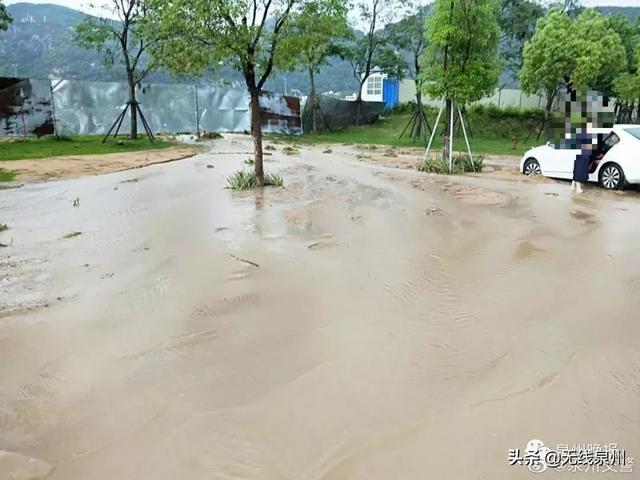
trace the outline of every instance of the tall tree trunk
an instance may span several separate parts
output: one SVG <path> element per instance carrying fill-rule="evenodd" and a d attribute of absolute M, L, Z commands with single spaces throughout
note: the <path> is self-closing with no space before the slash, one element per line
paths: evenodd
<path fill-rule="evenodd" d="M 545 106 L 542 124 L 539 131 L 537 136 L 537 140 L 539 140 L 542 133 L 548 125 L 549 118 L 551 113 L 551 109 L 553 105 L 553 102 L 555 98 L 555 91 L 551 92 L 547 92 L 547 101 Z"/>
<path fill-rule="evenodd" d="M 132 72 L 127 72 L 129 89 L 129 98 L 130 120 L 130 138 L 134 140 L 137 139 L 137 108 L 135 82 Z"/>
<path fill-rule="evenodd" d="M 310 93 L 310 99 L 312 103 L 311 105 L 312 109 L 312 131 L 317 133 L 317 114 L 318 104 L 316 94 L 315 81 L 314 76 L 314 72 L 311 66 L 308 71 L 309 71 L 310 83 L 311 88 Z"/>
<path fill-rule="evenodd" d="M 260 93 L 256 87 L 250 88 L 251 116 L 251 129 L 254 146 L 254 166 L 257 184 L 259 186 L 264 186 L 263 153 L 261 117 L 259 107 L 259 97 Z"/>
<path fill-rule="evenodd" d="M 446 106 L 445 113 L 446 111 L 445 124 L 445 133 L 443 142 L 443 159 L 448 161 L 449 153 L 449 149 L 450 139 L 452 134 L 450 126 L 450 121 L 452 110 L 452 101 L 449 97 L 446 100 Z"/>
<path fill-rule="evenodd" d="M 416 88 L 416 112 L 417 116 L 413 139 L 414 143 L 420 137 L 425 127 L 423 124 L 423 118 L 424 114 L 423 112 L 422 97 L 422 93 Z M 417 82 L 416 87 L 418 87 Z"/>
<path fill-rule="evenodd" d="M 360 82 L 359 88 L 356 100 L 357 107 L 356 110 L 356 126 L 360 125 L 361 114 L 362 94 L 362 90 L 368 78 L 369 77 L 364 77 Z"/>

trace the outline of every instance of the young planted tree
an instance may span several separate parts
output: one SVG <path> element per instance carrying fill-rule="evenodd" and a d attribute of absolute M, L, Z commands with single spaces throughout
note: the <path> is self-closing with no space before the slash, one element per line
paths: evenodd
<path fill-rule="evenodd" d="M 291 19 L 309 0 L 151 0 L 156 16 L 153 23 L 157 31 L 173 35 L 173 39 L 154 55 L 174 72 L 181 74 L 198 74 L 226 63 L 242 73 L 250 97 L 251 119 L 251 129 L 254 146 L 254 163 L 256 182 L 259 186 L 264 186 L 263 154 L 261 116 L 259 106 L 260 92 L 276 67 L 290 68 L 297 50 L 292 50 L 291 43 L 283 41 L 290 33 Z"/>
<path fill-rule="evenodd" d="M 396 78 L 401 78 L 405 67 L 405 62 L 401 55 L 389 45 L 389 30 L 384 27 L 391 22 L 400 14 L 405 2 L 401 0 L 362 0 L 357 4 L 359 24 L 366 26 L 366 32 L 358 37 L 350 44 L 343 48 L 342 54 L 350 63 L 355 78 L 359 85 L 356 99 L 357 105 L 357 124 L 359 124 L 363 87 L 372 73 L 377 72 Z"/>
<path fill-rule="evenodd" d="M 626 54 L 619 35 L 610 28 L 607 18 L 592 9 L 586 9 L 573 21 L 567 13 L 559 9 L 553 9 L 539 21 L 534 36 L 525 46 L 523 64 L 520 74 L 521 87 L 525 93 L 541 93 L 545 95 L 546 101 L 542 124 L 538 134 L 538 139 L 548 122 L 554 101 L 567 79 L 579 90 L 594 89 L 607 92 L 612 89 L 613 82 L 626 64 Z"/>
<path fill-rule="evenodd" d="M 136 88 L 153 69 L 157 66 L 155 62 L 149 60 L 148 52 L 159 42 L 159 37 L 155 36 L 151 30 L 143 27 L 150 13 L 146 0 L 111 0 L 105 6 L 105 16 L 99 17 L 87 17 L 75 27 L 75 41 L 83 47 L 96 49 L 103 52 L 103 62 L 107 65 L 121 64 L 124 68 L 129 91 L 130 139 L 137 139 L 138 110 L 136 96 Z"/>
<path fill-rule="evenodd" d="M 1 1 L 0 4 L 0 31 L 2 31 L 7 30 L 12 21 L 11 17 L 6 10 L 5 6 Z"/>
<path fill-rule="evenodd" d="M 301 67 L 306 69 L 309 75 L 310 89 L 308 102 L 311 102 L 312 114 L 312 131 L 318 131 L 318 119 L 319 99 L 316 91 L 315 76 L 323 66 L 327 64 L 330 57 L 336 55 L 340 49 L 336 43 L 350 38 L 351 32 L 347 19 L 348 6 L 343 0 L 319 0 L 305 3 L 299 12 L 291 19 L 290 34 L 283 42 L 286 51 L 296 51 L 296 61 Z"/>
<path fill-rule="evenodd" d="M 453 103 L 463 105 L 479 100 L 495 91 L 502 65 L 498 57 L 498 42 L 499 36 L 498 17 L 500 5 L 498 0 L 436 0 L 433 5 L 433 14 L 427 19 L 426 32 L 427 47 L 424 54 L 422 63 L 423 91 L 433 98 L 445 98 L 446 106 L 446 113 L 443 157 L 449 156 L 449 141 L 452 134 L 449 120 L 452 114 Z"/>
<path fill-rule="evenodd" d="M 414 82 L 416 90 L 415 98 L 416 104 L 415 114 L 407 127 L 411 126 L 410 135 L 414 142 L 430 128 L 422 102 L 423 78 L 421 74 L 421 59 L 426 46 L 425 37 L 425 24 L 429 11 L 429 7 L 418 4 L 411 4 L 411 13 L 398 22 L 392 24 L 388 26 L 389 38 L 389 43 L 401 51 L 408 53 L 407 70 Z"/>

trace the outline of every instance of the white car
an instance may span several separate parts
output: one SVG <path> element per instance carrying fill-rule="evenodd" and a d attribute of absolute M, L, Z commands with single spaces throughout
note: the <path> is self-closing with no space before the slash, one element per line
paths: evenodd
<path fill-rule="evenodd" d="M 610 129 L 594 129 L 590 132 L 594 135 L 601 133 L 605 140 L 599 147 L 600 154 L 598 159 L 590 164 L 589 182 L 598 182 L 604 189 L 621 189 L 627 184 L 640 184 L 640 125 L 617 125 Z M 548 177 L 563 179 L 573 179 L 574 162 L 580 150 L 563 148 L 558 145 L 547 143 L 547 145 L 536 147 L 526 152 L 521 160 L 520 169 L 521 173 L 528 175 L 541 174 Z"/>

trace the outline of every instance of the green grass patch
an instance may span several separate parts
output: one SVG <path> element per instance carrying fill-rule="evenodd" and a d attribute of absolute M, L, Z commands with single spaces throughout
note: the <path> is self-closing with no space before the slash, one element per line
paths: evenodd
<path fill-rule="evenodd" d="M 257 187 L 257 182 L 255 172 L 246 170 L 241 170 L 236 172 L 227 178 L 227 183 L 230 189 L 235 190 L 242 190 L 251 189 Z M 270 186 L 283 187 L 283 178 L 279 175 L 270 173 L 265 175 L 264 180 L 264 186 Z"/>
<path fill-rule="evenodd" d="M 8 230 L 8 228 L 9 228 L 7 224 L 0 224 L 0 232 L 2 232 Z"/>
<path fill-rule="evenodd" d="M 461 174 L 467 172 L 481 172 L 484 166 L 484 157 L 480 155 L 474 156 L 471 160 L 468 155 L 458 154 L 453 156 L 452 161 L 452 168 L 450 173 L 448 159 L 440 156 L 423 160 L 419 162 L 416 168 L 419 171 L 427 173 L 446 174 Z"/>
<path fill-rule="evenodd" d="M 80 155 L 103 154 L 140 151 L 152 149 L 160 149 L 172 146 L 171 142 L 157 139 L 153 142 L 144 136 L 136 140 L 130 140 L 124 137 L 116 139 L 110 138 L 102 145 L 101 141 L 105 137 L 92 135 L 90 136 L 82 136 L 60 137 L 51 136 L 36 138 L 20 138 L 0 142 L 0 161 L 30 159 L 37 159 L 57 156 Z"/>
<path fill-rule="evenodd" d="M 16 172 L 11 171 L 2 169 L 0 169 L 0 182 L 9 182 L 13 181 L 16 175 Z"/>
<path fill-rule="evenodd" d="M 68 239 L 76 237 L 82 235 L 82 232 L 78 231 L 74 231 L 69 233 L 68 233 L 63 236 L 63 239 Z"/>
<path fill-rule="evenodd" d="M 467 110 L 467 128 L 472 151 L 477 154 L 522 155 L 525 151 L 534 146 L 544 144 L 546 137 L 536 141 L 537 129 L 543 113 L 539 110 L 500 109 L 490 106 L 478 106 Z M 400 113 L 391 113 L 382 117 L 374 125 L 354 126 L 326 133 L 307 133 L 295 138 L 296 143 L 313 144 L 323 143 L 367 145 L 373 144 L 403 147 L 425 147 L 427 141 L 423 138 L 414 143 L 407 133 L 401 138 L 399 137 L 413 116 L 400 108 Z M 461 127 L 457 127 L 454 139 L 454 150 L 459 152 L 466 151 L 466 145 Z M 442 149 L 443 141 L 442 130 L 444 126 L 442 117 L 432 145 L 434 151 Z M 438 113 L 436 109 L 428 108 L 425 112 L 432 127 Z M 285 135 L 270 135 L 269 138 L 278 141 L 292 140 Z M 517 147 L 513 148 L 513 138 L 517 139 Z"/>

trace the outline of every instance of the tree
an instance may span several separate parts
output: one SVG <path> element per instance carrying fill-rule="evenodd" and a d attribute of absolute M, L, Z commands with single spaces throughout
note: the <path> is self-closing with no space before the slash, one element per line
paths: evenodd
<path fill-rule="evenodd" d="M 182 74 L 199 74 L 226 64 L 241 72 L 249 94 L 251 111 L 251 129 L 254 146 L 254 165 L 257 185 L 264 186 L 262 135 L 261 116 L 259 106 L 260 93 L 275 68 L 291 68 L 296 52 L 291 50 L 289 42 L 283 41 L 290 32 L 291 19 L 308 0 L 175 0 L 151 0 L 155 16 L 152 23 L 161 35 L 172 33 L 174 38 L 154 53 L 154 57 L 161 61 L 174 72 Z"/>
<path fill-rule="evenodd" d="M 306 69 L 309 75 L 310 89 L 309 100 L 312 106 L 312 123 L 313 131 L 317 131 L 317 117 L 318 101 L 315 82 L 315 74 L 319 73 L 321 67 L 327 64 L 330 57 L 338 54 L 339 50 L 336 42 L 350 38 L 351 32 L 347 19 L 348 5 L 341 0 L 320 0 L 304 4 L 300 12 L 292 18 L 289 37 L 284 40 L 283 44 L 286 51 L 296 51 L 296 61 L 301 67 Z"/>
<path fill-rule="evenodd" d="M 356 99 L 358 111 L 357 116 L 357 122 L 359 125 L 363 87 L 372 73 L 377 72 L 396 78 L 401 78 L 405 65 L 403 58 L 392 48 L 388 45 L 389 33 L 384 27 L 394 19 L 399 14 L 404 2 L 400 0 L 362 0 L 357 4 L 360 25 L 366 25 L 366 32 L 342 49 L 342 56 L 348 60 L 352 68 L 353 74 L 359 85 Z"/>
<path fill-rule="evenodd" d="M 632 25 L 625 17 L 621 18 L 617 15 L 609 18 L 613 29 L 617 31 L 620 35 L 624 46 L 627 52 L 627 59 L 628 61 L 626 70 L 622 73 L 614 80 L 613 91 L 616 98 L 615 114 L 617 122 L 624 123 L 629 123 L 640 120 L 640 70 L 638 66 L 640 58 L 640 24 Z"/>
<path fill-rule="evenodd" d="M 501 53 L 509 70 L 515 74 L 522 68 L 522 57 L 524 45 L 533 35 L 535 31 L 537 21 L 544 15 L 544 8 L 537 2 L 530 0 L 502 0 L 502 4 L 499 19 L 499 23 L 501 31 L 500 46 Z"/>
<path fill-rule="evenodd" d="M 553 103 L 561 88 L 567 79 L 572 82 L 575 88 L 584 90 L 588 88 L 606 91 L 612 88 L 613 81 L 626 63 L 624 48 L 618 34 L 610 28 L 606 17 L 591 9 L 586 9 L 573 21 L 567 13 L 559 9 L 552 9 L 545 17 L 539 20 L 534 36 L 525 46 L 523 64 L 520 74 L 521 87 L 525 93 L 544 93 L 546 100 L 543 120 L 538 138 L 547 124 Z"/>
<path fill-rule="evenodd" d="M 497 21 L 500 7 L 499 0 L 436 0 L 433 5 L 433 14 L 427 19 L 426 30 L 427 47 L 423 57 L 423 91 L 433 98 L 446 98 L 447 120 L 452 114 L 453 102 L 463 105 L 479 100 L 494 91 L 497 86 L 501 67 L 498 55 L 499 28 Z M 445 157 L 449 155 L 450 123 L 446 120 L 444 148 L 442 153 Z"/>
<path fill-rule="evenodd" d="M 428 122 L 425 115 L 422 100 L 423 79 L 421 73 L 421 59 L 426 46 L 425 35 L 425 22 L 430 10 L 429 6 L 423 6 L 419 4 L 413 4 L 411 13 L 399 21 L 388 26 L 389 42 L 391 45 L 408 54 L 407 69 L 409 74 L 414 81 L 416 89 L 416 112 L 410 134 L 414 141 L 421 136 L 428 126 Z"/>
<path fill-rule="evenodd" d="M 574 60 L 574 50 L 575 36 L 573 23 L 567 14 L 559 9 L 552 9 L 547 15 L 538 21 L 535 34 L 530 41 L 526 43 L 523 52 L 523 65 L 519 73 L 521 89 L 527 94 L 541 93 L 545 95 L 546 100 L 542 125 L 537 137 L 539 138 L 548 121 L 553 103 L 560 90 L 563 78 L 571 72 Z"/>
<path fill-rule="evenodd" d="M 619 34 L 612 29 L 608 18 L 594 9 L 584 9 L 575 20 L 575 44 L 576 48 L 575 65 L 571 77 L 577 88 L 597 90 L 606 95 L 612 94 L 613 82 L 616 77 L 628 67 L 627 54 Z"/>
<path fill-rule="evenodd" d="M 640 42 L 640 25 L 631 23 L 627 17 L 621 14 L 607 16 L 610 28 L 620 36 L 622 44 L 626 53 L 626 61 L 622 73 L 613 81 L 611 94 L 615 96 L 615 113 L 616 121 L 622 123 L 627 123 L 632 121 L 637 101 L 640 96 L 640 91 L 638 87 L 640 84 L 637 65 L 637 56 L 635 52 L 635 48 Z"/>
<path fill-rule="evenodd" d="M 75 27 L 75 41 L 83 47 L 96 49 L 104 53 L 103 60 L 106 65 L 113 65 L 121 62 L 125 69 L 129 92 L 130 132 L 130 139 L 137 139 L 137 111 L 136 88 L 143 80 L 157 65 L 149 59 L 148 54 L 160 38 L 150 36 L 150 29 L 145 28 L 145 23 L 150 13 L 147 3 L 143 0 L 111 0 L 109 4 L 105 5 L 106 13 L 105 17 L 87 17 Z"/>
<path fill-rule="evenodd" d="M 0 31 L 2 31 L 7 30 L 9 26 L 12 22 L 12 18 L 11 17 L 6 10 L 6 8 L 2 2 L 0 2 Z"/>

